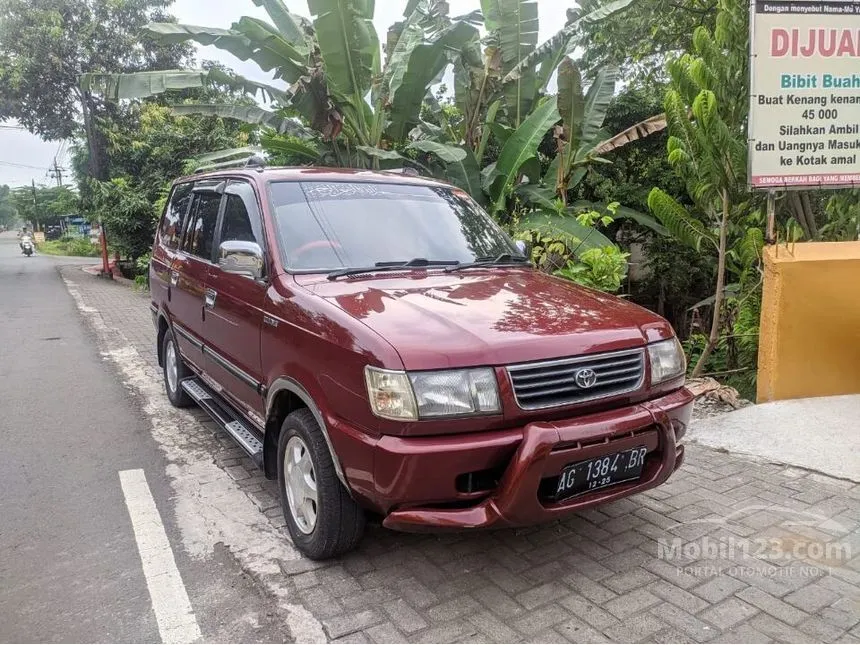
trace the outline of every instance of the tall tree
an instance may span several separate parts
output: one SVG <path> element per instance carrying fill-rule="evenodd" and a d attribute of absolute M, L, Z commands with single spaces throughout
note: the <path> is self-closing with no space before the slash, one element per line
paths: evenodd
<path fill-rule="evenodd" d="M 151 20 L 168 21 L 172 18 L 165 12 L 173 0 L 0 0 L 0 121 L 14 118 L 29 130 L 47 140 L 70 139 L 82 122 L 92 148 L 89 162 L 91 177 L 104 178 L 107 169 L 104 159 L 105 139 L 97 133 L 96 120 L 103 111 L 103 103 L 79 87 L 78 78 L 82 71 L 129 72 L 177 67 L 185 62 L 192 50 L 188 45 L 161 43 L 140 35 L 141 28 Z"/>
<path fill-rule="evenodd" d="M 40 186 L 36 187 L 22 186 L 11 191 L 11 200 L 17 212 L 18 218 L 37 227 L 41 227 L 56 220 L 61 217 L 78 214 L 78 196 L 66 186 Z"/>
<path fill-rule="evenodd" d="M 131 102 L 117 108 L 119 112 L 117 118 L 102 120 L 101 126 L 109 141 L 109 176 L 107 181 L 86 180 L 87 209 L 102 220 L 113 246 L 130 257 L 137 258 L 151 248 L 156 223 L 172 180 L 188 172 L 193 158 L 217 150 L 240 148 L 254 142 L 246 125 L 233 120 L 195 115 L 175 116 L 169 108 L 150 102 Z M 86 164 L 88 153 L 84 146 L 73 147 L 72 162 L 77 175 Z M 209 100 L 218 100 L 210 90 Z"/>
<path fill-rule="evenodd" d="M 670 63 L 668 69 L 671 81 L 665 104 L 669 133 L 668 160 L 684 183 L 693 207 L 689 209 L 662 189 L 654 187 L 647 200 L 652 211 L 675 236 L 698 250 L 701 246 L 718 254 L 712 317 L 707 343 L 692 373 L 693 378 L 700 376 L 720 337 L 730 223 L 750 213 L 749 194 L 746 183 L 747 162 L 748 64 L 748 6 L 740 0 L 719 0 L 719 12 L 713 34 L 705 27 L 696 28 L 693 35 L 693 51 Z"/>
<path fill-rule="evenodd" d="M 17 210 L 11 196 L 11 191 L 8 185 L 0 185 L 0 226 L 7 227 L 12 227 L 17 220 Z"/>
<path fill-rule="evenodd" d="M 577 44 L 583 47 L 583 68 L 587 76 L 591 76 L 601 67 L 610 64 L 619 66 L 624 80 L 635 85 L 650 86 L 652 82 L 666 79 L 666 62 L 692 48 L 692 35 L 697 26 L 704 26 L 713 32 L 717 10 L 717 0 L 637 0 L 625 12 L 609 16 L 605 21 L 584 23 Z M 594 11 L 613 0 L 581 0 L 579 9 L 569 10 L 569 14 Z"/>

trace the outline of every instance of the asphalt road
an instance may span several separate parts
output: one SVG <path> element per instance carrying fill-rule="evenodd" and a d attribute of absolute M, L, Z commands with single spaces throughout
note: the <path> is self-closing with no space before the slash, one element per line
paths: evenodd
<path fill-rule="evenodd" d="M 21 255 L 14 233 L 0 234 L 0 581 L 0 641 L 157 642 L 163 640 L 280 641 L 290 638 L 249 580 L 229 558 L 192 560 L 181 552 L 164 460 L 150 433 L 140 408 L 97 349 L 55 267 L 81 260 Z"/>

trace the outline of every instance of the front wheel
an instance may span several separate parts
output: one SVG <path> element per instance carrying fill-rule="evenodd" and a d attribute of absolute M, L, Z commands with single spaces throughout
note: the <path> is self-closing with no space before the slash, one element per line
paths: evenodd
<path fill-rule="evenodd" d="M 330 558 L 352 550 L 360 542 L 365 526 L 364 512 L 351 497 L 338 478 L 325 439 L 311 411 L 305 408 L 289 414 L 282 425 L 279 438 L 278 473 L 281 502 L 287 526 L 296 547 L 309 558 L 319 560 Z"/>

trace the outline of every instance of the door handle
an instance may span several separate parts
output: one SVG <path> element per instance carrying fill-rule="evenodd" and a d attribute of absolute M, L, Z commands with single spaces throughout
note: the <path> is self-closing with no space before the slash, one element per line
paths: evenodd
<path fill-rule="evenodd" d="M 179 272 L 175 270 L 171 270 L 170 275 L 170 285 L 172 286 L 176 286 L 178 282 L 179 276 Z"/>
<path fill-rule="evenodd" d="M 211 289 L 206 289 L 205 294 L 205 304 L 206 308 L 210 308 L 210 309 L 214 307 L 217 295 L 217 292 Z"/>

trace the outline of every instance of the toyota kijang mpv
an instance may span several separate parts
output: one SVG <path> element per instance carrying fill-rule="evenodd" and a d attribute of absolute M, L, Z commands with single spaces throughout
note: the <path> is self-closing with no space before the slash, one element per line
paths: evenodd
<path fill-rule="evenodd" d="M 671 327 L 664 319 L 629 302 L 542 273 L 529 263 L 523 243 L 512 241 L 465 192 L 441 182 L 395 173 L 259 166 L 210 172 L 176 180 L 158 228 L 150 268 L 151 308 L 167 396 L 175 406 L 198 405 L 205 409 L 279 487 L 287 527 L 296 546 L 311 558 L 327 558 L 352 549 L 362 537 L 367 513 L 380 518 L 385 527 L 409 532 L 527 525 L 555 519 L 657 486 L 681 465 L 693 395 L 684 387 L 685 358 Z"/>

